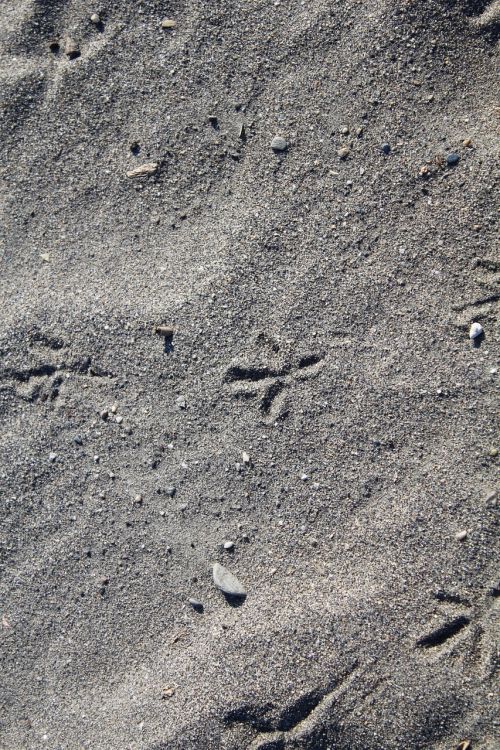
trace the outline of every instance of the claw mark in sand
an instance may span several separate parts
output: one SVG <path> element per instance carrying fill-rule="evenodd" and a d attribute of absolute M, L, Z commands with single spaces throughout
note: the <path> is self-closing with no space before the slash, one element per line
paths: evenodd
<path fill-rule="evenodd" d="M 300 358 L 295 365 L 288 363 L 278 368 L 267 366 L 256 366 L 241 364 L 232 365 L 226 372 L 225 381 L 232 386 L 233 395 L 240 398 L 257 398 L 260 406 L 260 411 L 266 421 L 270 422 L 286 417 L 285 399 L 288 391 L 294 383 L 301 382 L 316 376 L 323 365 L 323 356 L 315 353 Z"/>
<path fill-rule="evenodd" d="M 354 666 L 344 677 L 331 683 L 329 687 L 310 691 L 300 696 L 273 715 L 274 704 L 270 703 L 260 706 L 242 706 L 229 712 L 224 719 L 226 726 L 230 727 L 236 724 L 246 724 L 259 733 L 248 746 L 246 750 L 283 750 L 291 743 L 306 741 L 311 738 L 330 714 L 334 705 L 351 686 L 364 673 L 364 669 Z"/>

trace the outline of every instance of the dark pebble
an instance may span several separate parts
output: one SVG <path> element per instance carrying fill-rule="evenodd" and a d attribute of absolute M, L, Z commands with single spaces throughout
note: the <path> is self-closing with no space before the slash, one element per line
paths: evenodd
<path fill-rule="evenodd" d="M 460 158 L 459 154 L 455 153 L 450 153 L 447 157 L 447 165 L 450 166 L 454 166 L 459 163 Z"/>
<path fill-rule="evenodd" d="M 384 154 L 387 155 L 390 153 L 391 149 L 390 144 L 388 143 L 384 143 L 383 145 L 382 143 L 381 149 Z"/>

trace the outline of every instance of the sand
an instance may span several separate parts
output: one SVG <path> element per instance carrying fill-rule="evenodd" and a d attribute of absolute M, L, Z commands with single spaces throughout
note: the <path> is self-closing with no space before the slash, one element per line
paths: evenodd
<path fill-rule="evenodd" d="M 499 4 L 461 0 L 267 1 L 3 0 L 0 18 L 2 232 L 0 263 L 0 479 L 1 619 L 0 746 L 4 750 L 359 749 L 497 748 L 498 537 L 497 478 L 498 255 L 496 217 L 498 147 L 497 46 Z M 211 579 L 216 561 L 238 578 L 247 598 L 228 601 Z M 485 329 L 475 346 L 468 336 L 472 321 Z M 270 148 L 276 135 L 287 140 L 286 151 Z M 155 333 L 156 325 L 174 329 L 171 338 Z"/>

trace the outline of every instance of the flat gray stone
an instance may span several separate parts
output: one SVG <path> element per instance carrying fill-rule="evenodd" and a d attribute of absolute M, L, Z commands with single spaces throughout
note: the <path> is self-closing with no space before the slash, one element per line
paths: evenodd
<path fill-rule="evenodd" d="M 246 596 L 246 592 L 243 586 L 233 574 L 218 563 L 214 563 L 213 568 L 213 579 L 216 586 L 225 594 L 229 596 L 240 597 L 242 598 Z"/>

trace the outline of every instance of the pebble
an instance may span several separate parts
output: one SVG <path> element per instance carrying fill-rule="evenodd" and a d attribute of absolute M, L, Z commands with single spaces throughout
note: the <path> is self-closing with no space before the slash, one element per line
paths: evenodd
<path fill-rule="evenodd" d="M 483 334 L 483 328 L 480 323 L 474 322 L 473 322 L 470 329 L 469 336 L 471 340 L 473 340 L 479 337 Z"/>
<path fill-rule="evenodd" d="M 230 541 L 226 541 L 223 545 L 224 550 L 228 551 L 232 551 L 234 548 L 234 542 Z"/>
<path fill-rule="evenodd" d="M 176 487 L 174 486 L 168 486 L 166 490 L 166 494 L 170 497 L 174 497 L 174 496 L 176 493 Z"/>
<path fill-rule="evenodd" d="M 95 13 L 90 16 L 90 20 L 93 24 L 98 25 L 101 23 L 101 19 L 99 15 L 100 14 Z"/>
<path fill-rule="evenodd" d="M 338 155 L 340 159 L 345 159 L 350 153 L 350 148 L 346 146 L 341 148 L 337 151 L 337 155 Z"/>
<path fill-rule="evenodd" d="M 226 595 L 243 598 L 246 597 L 246 592 L 242 585 L 234 575 L 229 570 L 217 563 L 213 564 L 213 579 L 216 586 L 218 588 Z"/>
<path fill-rule="evenodd" d="M 165 338 L 169 339 L 173 338 L 175 332 L 173 327 L 169 326 L 162 325 L 158 325 L 154 327 L 154 333 Z"/>
<path fill-rule="evenodd" d="M 447 157 L 446 161 L 448 166 L 454 166 L 459 163 L 460 158 L 459 154 L 455 153 L 450 153 Z"/>
<path fill-rule="evenodd" d="M 384 143 L 383 145 L 382 143 L 381 149 L 384 154 L 387 155 L 390 153 L 391 149 L 391 147 L 389 143 Z"/>
<path fill-rule="evenodd" d="M 202 602 L 199 601 L 193 598 L 189 598 L 188 600 L 189 604 L 193 607 L 193 609 L 199 612 L 203 612 L 204 607 Z"/>
<path fill-rule="evenodd" d="M 468 138 L 464 140 L 463 139 L 462 145 L 467 148 L 473 147 L 472 146 L 472 139 Z"/>
<path fill-rule="evenodd" d="M 283 137 L 279 136 L 275 136 L 271 142 L 271 147 L 274 151 L 278 152 L 282 152 L 286 151 L 288 147 L 288 143 Z"/>
<path fill-rule="evenodd" d="M 161 21 L 161 27 L 165 29 L 171 29 L 176 27 L 176 21 L 172 19 L 168 19 L 166 18 Z"/>
<path fill-rule="evenodd" d="M 55 462 L 56 458 L 57 458 L 57 454 L 52 452 L 50 453 L 49 454 L 49 460 L 51 463 Z"/>
<path fill-rule="evenodd" d="M 101 410 L 100 416 L 103 421 L 105 421 L 108 419 L 109 415 L 108 411 L 107 410 L 103 410 L 102 412 Z"/>
<path fill-rule="evenodd" d="M 455 535 L 456 540 L 459 541 L 463 541 L 467 538 L 467 534 L 468 535 L 466 530 L 462 530 Z"/>
<path fill-rule="evenodd" d="M 250 456 L 247 452 L 243 451 L 242 454 L 242 460 L 244 464 L 250 464 L 251 458 L 250 460 Z"/>
<path fill-rule="evenodd" d="M 310 477 L 306 474 L 305 473 L 301 474 L 301 477 L 300 477 L 302 481 L 307 481 L 309 478 Z"/>
<path fill-rule="evenodd" d="M 176 405 L 181 409 L 185 409 L 186 407 L 186 401 L 184 396 L 178 396 L 176 400 Z"/>
<path fill-rule="evenodd" d="M 117 424 L 121 424 L 123 421 L 123 416 L 119 415 L 117 416 L 116 416 L 115 420 Z"/>

